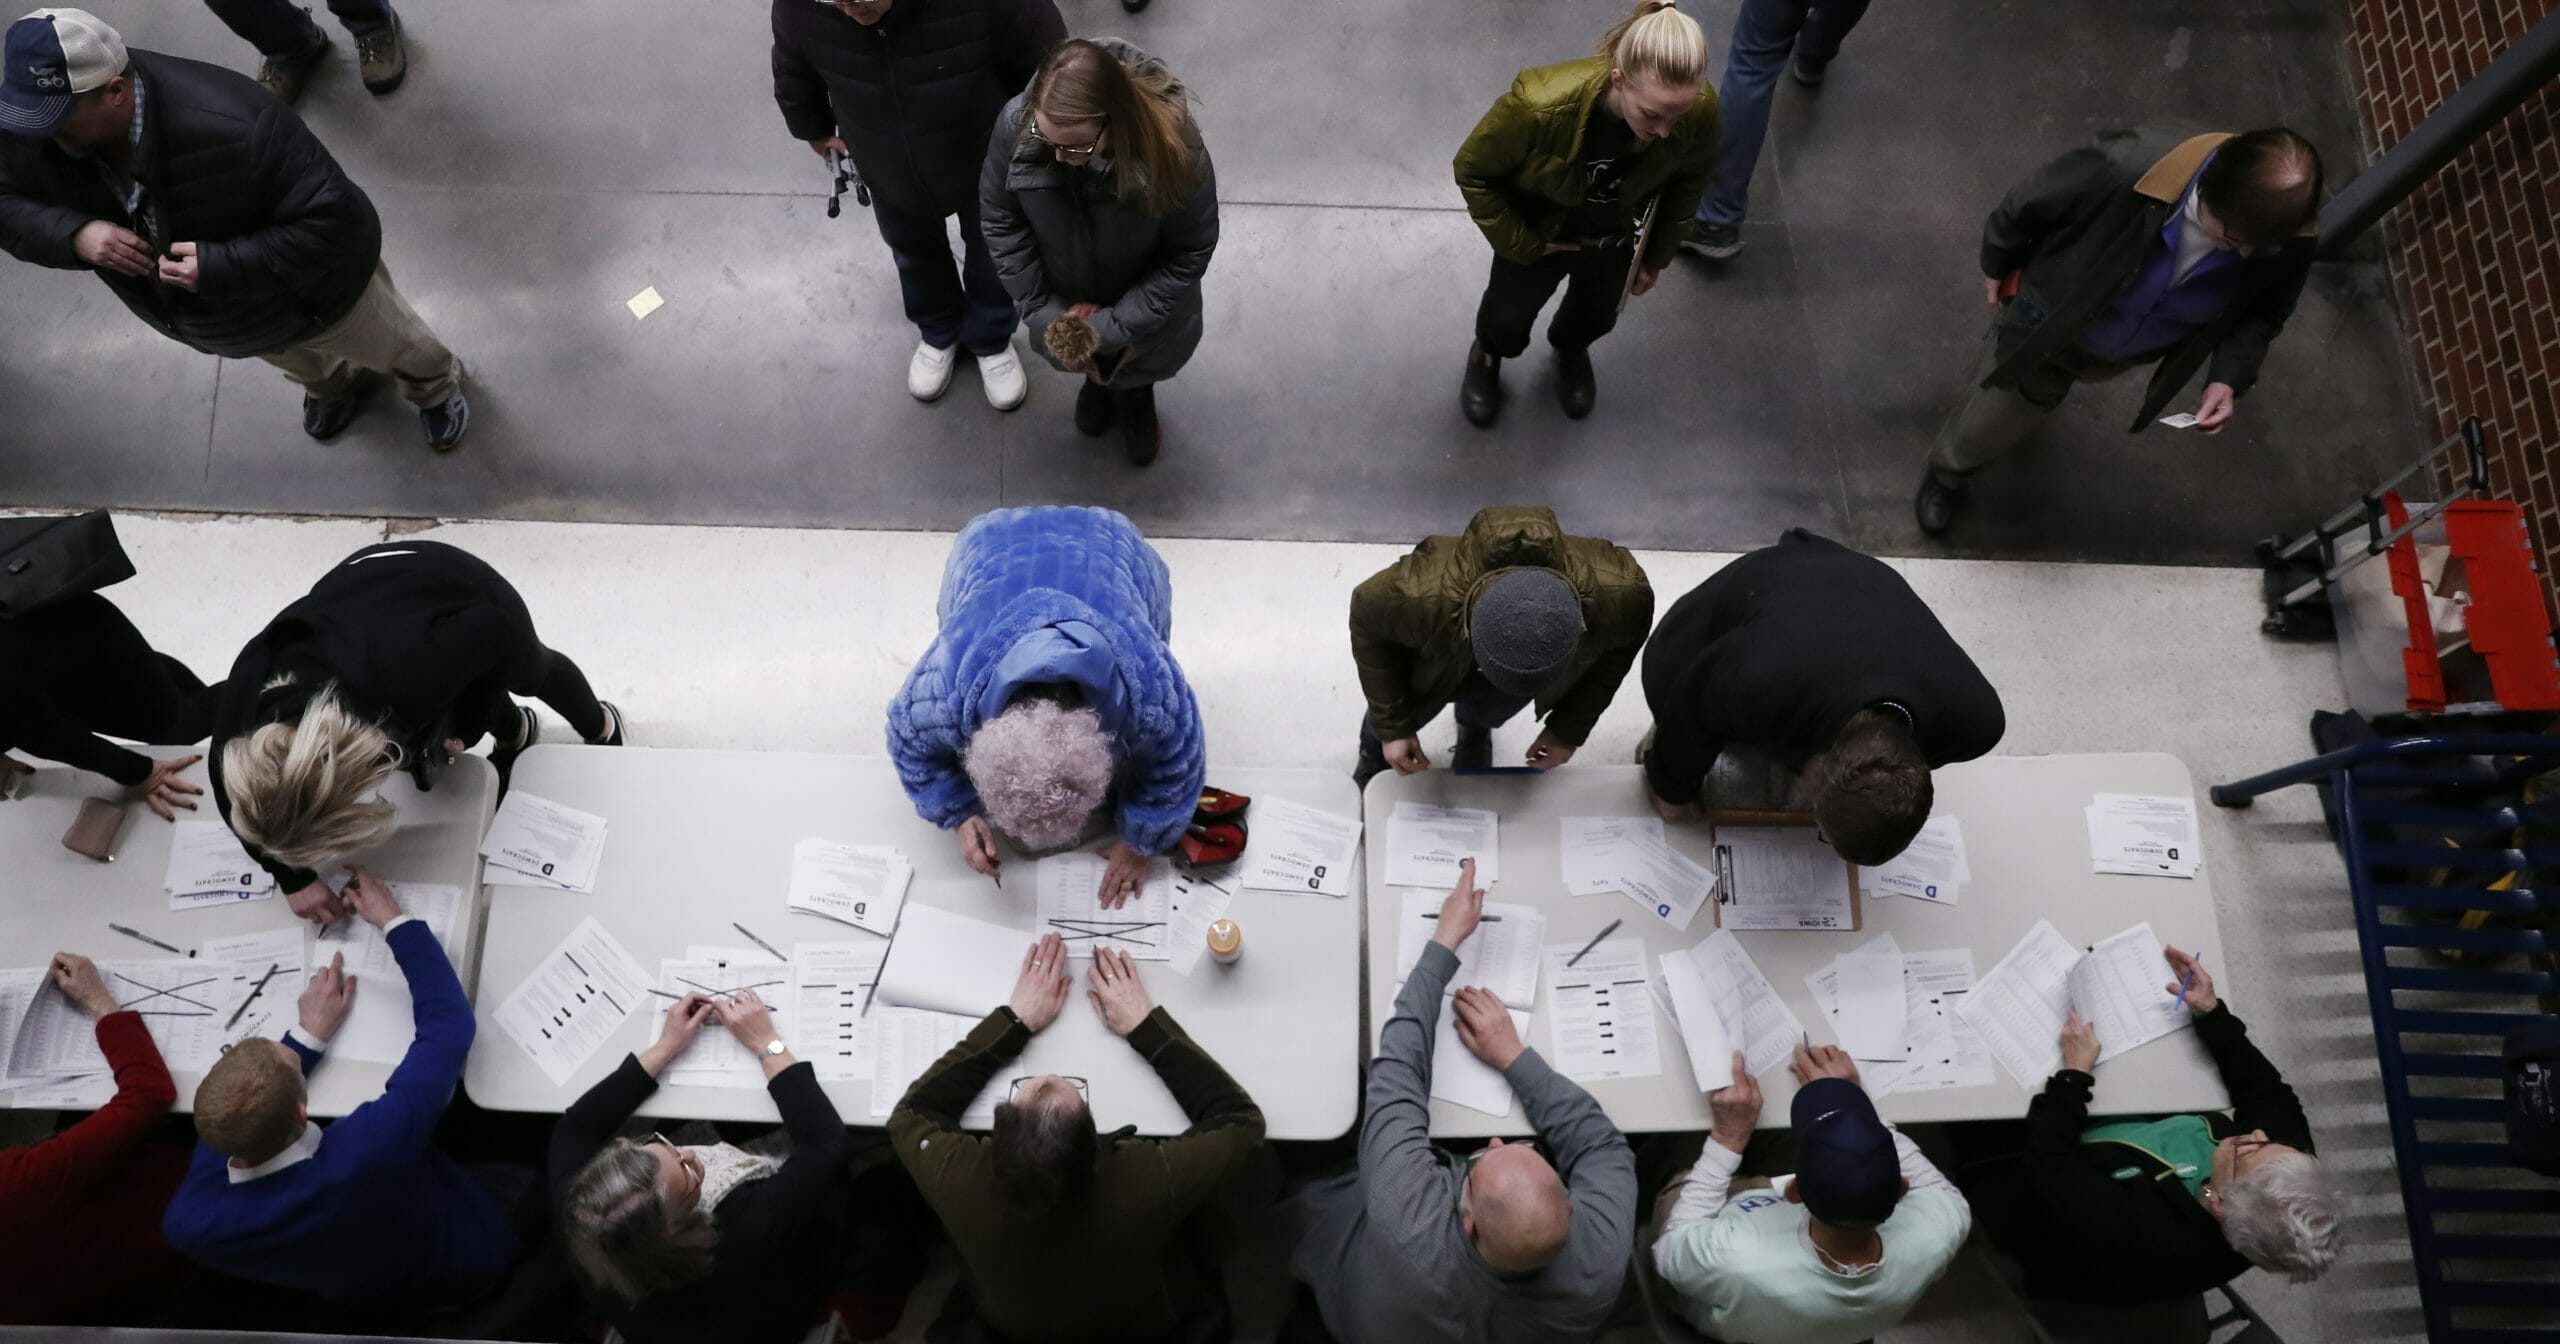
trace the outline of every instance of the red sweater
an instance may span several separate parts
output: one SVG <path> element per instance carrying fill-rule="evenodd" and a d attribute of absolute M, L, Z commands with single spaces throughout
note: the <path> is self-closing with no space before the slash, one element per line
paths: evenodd
<path fill-rule="evenodd" d="M 121 1305 L 139 1307 L 192 1278 L 192 1268 L 169 1248 L 160 1230 L 163 1211 L 186 1170 L 187 1151 L 178 1145 L 145 1143 L 146 1133 L 175 1102 L 176 1089 L 139 1013 L 118 1012 L 99 1019 L 95 1033 L 119 1087 L 111 1102 L 68 1130 L 32 1147 L 0 1150 L 0 1245 L 10 1249 L 0 1260 L 0 1324 L 52 1323 L 101 1306 L 118 1293 L 149 1294 Z"/>

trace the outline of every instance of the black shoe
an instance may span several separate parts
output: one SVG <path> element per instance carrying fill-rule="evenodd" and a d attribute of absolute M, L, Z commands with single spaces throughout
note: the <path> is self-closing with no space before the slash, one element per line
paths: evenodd
<path fill-rule="evenodd" d="M 1795 82 L 1807 88 L 1818 88 L 1826 78 L 1828 60 L 1816 61 L 1798 55 L 1790 64 L 1790 73 Z"/>
<path fill-rule="evenodd" d="M 1963 496 L 1963 485 L 1943 479 L 1933 470 L 1924 469 L 1924 475 L 1914 500 L 1915 519 L 1923 533 L 1933 538 L 1944 536 L 1949 529 Z"/>
<path fill-rule="evenodd" d="M 1148 6 L 1149 0 L 1120 0 L 1121 6 L 1126 13 L 1135 14 L 1143 10 Z"/>
<path fill-rule="evenodd" d="M 1579 420 L 1590 415 L 1596 400 L 1596 378 L 1586 347 L 1556 347 L 1556 372 L 1558 401 L 1568 418 Z"/>
<path fill-rule="evenodd" d="M 1489 729 L 1459 724 L 1452 752 L 1452 768 L 1459 770 L 1488 770 L 1492 763 L 1492 737 Z"/>
<path fill-rule="evenodd" d="M 328 398 L 317 398 L 306 395 L 303 401 L 303 429 L 309 437 L 324 442 L 334 438 L 348 427 L 384 380 L 378 372 L 359 369 L 344 395 Z"/>
<path fill-rule="evenodd" d="M 331 45 L 326 33 L 316 31 L 312 42 L 300 51 L 280 58 L 268 57 L 263 60 L 256 79 L 259 84 L 288 105 L 296 102 L 304 90 L 314 70 Z"/>
<path fill-rule="evenodd" d="M 419 413 L 429 447 L 439 454 L 451 452 L 462 439 L 468 428 L 470 409 L 466 394 L 458 387 L 445 402 L 435 407 L 422 408 Z"/>
<path fill-rule="evenodd" d="M 588 740 L 588 745 L 612 746 L 617 747 L 625 745 L 624 719 L 618 708 L 613 703 L 599 700 L 599 705 L 605 711 L 609 730 L 603 738 Z"/>
<path fill-rule="evenodd" d="M 1156 410 L 1152 385 L 1114 394 L 1115 410 L 1123 440 L 1124 455 L 1133 466 L 1147 466 L 1157 459 L 1161 446 L 1161 429 Z"/>
<path fill-rule="evenodd" d="M 540 733 L 538 716 L 529 708 L 519 705 L 514 707 L 518 718 L 517 733 L 512 741 L 502 741 L 493 745 L 490 760 L 497 772 L 503 792 L 511 780 L 512 766 L 521 755 L 539 741 Z"/>
<path fill-rule="evenodd" d="M 1115 424 L 1115 397 L 1109 388 L 1088 378 L 1083 381 L 1077 395 L 1074 411 L 1074 423 L 1078 431 L 1088 436 L 1099 436 L 1108 432 Z"/>
<path fill-rule="evenodd" d="M 1462 413 L 1468 422 L 1480 428 L 1492 426 L 1499 413 L 1502 401 L 1499 359 L 1485 355 L 1480 344 L 1473 344 L 1470 349 L 1460 395 Z"/>
<path fill-rule="evenodd" d="M 1711 260 L 1721 261 L 1729 259 L 1743 249 L 1738 226 L 1694 223 L 1679 245 L 1680 250 Z"/>

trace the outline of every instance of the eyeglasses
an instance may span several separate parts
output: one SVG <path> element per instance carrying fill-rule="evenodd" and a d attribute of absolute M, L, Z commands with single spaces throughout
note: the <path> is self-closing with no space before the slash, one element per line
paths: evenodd
<path fill-rule="evenodd" d="M 1018 1101 L 1026 1084 L 1036 1083 L 1048 1075 L 1016 1078 L 1009 1086 L 1007 1100 L 1009 1104 Z M 1088 1081 L 1082 1077 L 1057 1075 L 1074 1088 L 1085 1105 L 1090 1109 L 1090 1090 Z"/>
<path fill-rule="evenodd" d="M 1090 160 L 1101 148 L 1102 130 L 1097 130 L 1095 141 L 1081 146 L 1063 145 L 1050 140 L 1040 133 L 1035 122 L 1028 130 L 1030 141 L 1078 163 Z"/>

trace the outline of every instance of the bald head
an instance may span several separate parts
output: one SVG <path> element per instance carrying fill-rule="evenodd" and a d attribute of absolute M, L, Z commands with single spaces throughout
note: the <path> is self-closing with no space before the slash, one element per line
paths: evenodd
<path fill-rule="evenodd" d="M 1495 1141 L 1470 1169 L 1462 1213 L 1468 1232 L 1484 1262 L 1501 1274 L 1531 1273 L 1551 1263 L 1564 1250 L 1570 1229 L 1571 1207 L 1561 1179 L 1534 1146 Z"/>
<path fill-rule="evenodd" d="M 2305 138 L 2286 128 L 2272 127 L 2240 133 L 2220 143 L 2199 176 L 2198 191 L 2202 203 L 2236 242 L 2255 247 L 2281 243 L 2310 225 L 2317 213 L 2324 182 L 2322 165 L 2316 149 Z"/>

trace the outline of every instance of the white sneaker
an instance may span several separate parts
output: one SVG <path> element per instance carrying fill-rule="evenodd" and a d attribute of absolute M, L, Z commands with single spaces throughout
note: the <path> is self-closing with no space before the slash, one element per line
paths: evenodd
<path fill-rule="evenodd" d="M 1022 405 L 1027 397 L 1027 379 L 1021 363 L 1009 343 L 995 354 L 976 356 L 985 396 L 991 407 L 1000 411 L 1011 411 Z"/>
<path fill-rule="evenodd" d="M 938 349 L 920 340 L 911 358 L 907 381 L 910 394 L 920 401 L 931 402 L 941 397 L 947 390 L 952 378 L 957 348 Z"/>

